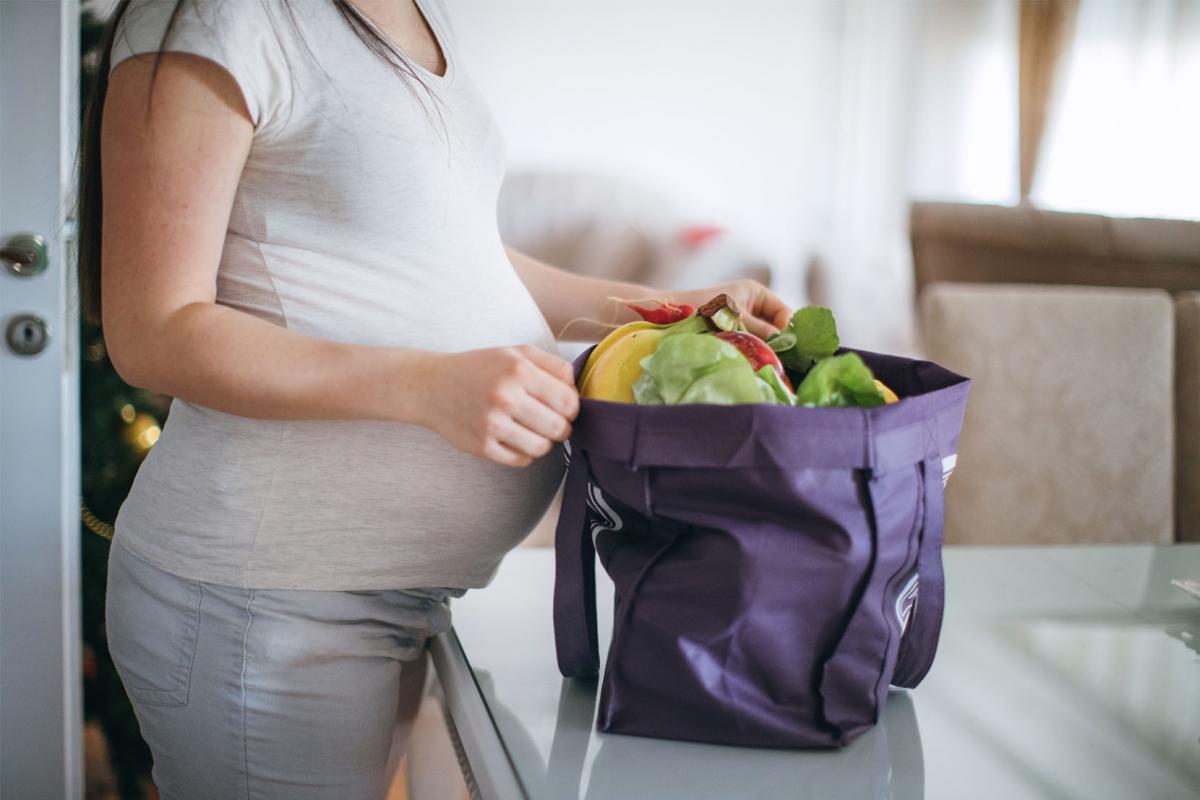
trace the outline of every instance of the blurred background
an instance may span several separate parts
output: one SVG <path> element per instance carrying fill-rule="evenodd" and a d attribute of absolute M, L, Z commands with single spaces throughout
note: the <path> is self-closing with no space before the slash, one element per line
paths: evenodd
<path fill-rule="evenodd" d="M 564 176 L 590 172 L 597 181 L 629 181 L 665 197 L 680 224 L 720 226 L 770 266 L 774 284 L 791 301 L 820 300 L 832 305 L 847 341 L 866 348 L 894 350 L 915 348 L 912 269 L 908 230 L 908 201 L 927 198 L 1086 211 L 1122 216 L 1200 217 L 1200 9 L 1195 2 L 1116 0 L 1028 3 L 1011 0 L 807 0 L 747 0 L 733 8 L 721 2 L 523 0 L 504 4 L 459 0 L 452 4 L 463 52 L 508 137 L 513 178 L 532 172 Z M 581 176 L 573 189 L 586 193 L 591 182 Z M 595 222 L 606 222 L 604 207 L 593 207 Z"/>
<path fill-rule="evenodd" d="M 749 276 L 770 284 L 792 305 L 829 305 L 849 346 L 932 358 L 976 380 L 956 473 L 949 486 L 947 540 L 955 544 L 1200 541 L 1200 176 L 1200 0 L 638 0 L 506 0 L 448 0 L 463 61 L 488 98 L 508 142 L 509 172 L 498 211 L 506 242 L 570 270 L 647 282 L 666 291 Z M 168 401 L 126 387 L 110 368 L 98 331 L 85 328 L 82 341 L 84 544 L 83 580 L 89 797 L 153 797 L 148 755 L 105 651 L 102 611 L 108 528 L 141 459 L 155 442 Z M 83 70 L 94 69 L 93 49 L 111 1 L 83 3 Z M 552 543 L 554 507 L 527 544 Z"/>

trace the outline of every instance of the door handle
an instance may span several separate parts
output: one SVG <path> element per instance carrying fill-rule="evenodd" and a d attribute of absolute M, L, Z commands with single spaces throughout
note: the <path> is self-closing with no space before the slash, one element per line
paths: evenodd
<path fill-rule="evenodd" d="M 9 272 L 19 277 L 31 277 L 43 272 L 48 264 L 47 247 L 45 238 L 37 234 L 19 234 L 11 237 L 0 245 L 0 261 L 4 262 Z"/>

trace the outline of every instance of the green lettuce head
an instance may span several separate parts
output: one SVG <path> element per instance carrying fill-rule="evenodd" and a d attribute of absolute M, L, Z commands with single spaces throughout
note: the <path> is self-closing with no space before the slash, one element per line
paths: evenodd
<path fill-rule="evenodd" d="M 821 359 L 815 363 L 796 390 L 796 401 L 798 405 L 817 407 L 872 407 L 884 404 L 885 399 L 874 382 L 874 375 L 857 353 L 844 354 Z"/>
<path fill-rule="evenodd" d="M 677 333 L 662 339 L 655 352 L 640 362 L 644 372 L 632 386 L 635 402 L 645 405 L 702 404 L 781 403 L 773 384 L 756 375 L 748 361 L 734 345 L 707 333 Z"/>

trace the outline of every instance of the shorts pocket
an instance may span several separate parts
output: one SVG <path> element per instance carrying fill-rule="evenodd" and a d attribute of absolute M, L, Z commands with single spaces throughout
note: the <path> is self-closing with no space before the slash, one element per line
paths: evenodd
<path fill-rule="evenodd" d="M 202 584 L 167 572 L 138 558 L 118 542 L 114 542 L 110 551 L 106 600 L 106 627 L 109 650 L 125 689 L 131 698 L 148 705 L 181 706 L 186 704 L 196 648 L 203 589 Z"/>

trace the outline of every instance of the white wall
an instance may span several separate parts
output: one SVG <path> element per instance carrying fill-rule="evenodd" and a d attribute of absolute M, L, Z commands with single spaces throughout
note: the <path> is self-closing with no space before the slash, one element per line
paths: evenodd
<path fill-rule="evenodd" d="M 801 287 L 806 266 L 815 255 L 821 263 L 822 300 L 835 310 L 843 340 L 856 346 L 898 352 L 917 351 L 906 209 L 912 195 L 1007 203 L 1016 200 L 1016 0 L 744 0 L 738 4 L 706 0 L 505 0 L 453 0 L 452 11 L 465 58 L 492 105 L 510 145 L 510 167 L 593 169 L 645 180 L 693 208 L 697 221 L 733 227 L 771 258 L 780 272 L 776 287 L 793 305 L 807 301 Z"/>
<path fill-rule="evenodd" d="M 838 4 L 832 0 L 746 0 L 735 4 L 710 0 L 609 0 L 599 3 L 580 0 L 452 0 L 451 10 L 466 65 L 489 99 L 509 143 L 510 168 L 550 166 L 604 170 L 643 180 L 677 197 L 702 222 L 725 224 L 742 232 L 786 270 L 785 293 L 798 302 L 800 268 L 829 217 L 823 196 L 830 180 L 832 139 L 837 110 L 836 83 Z"/>

